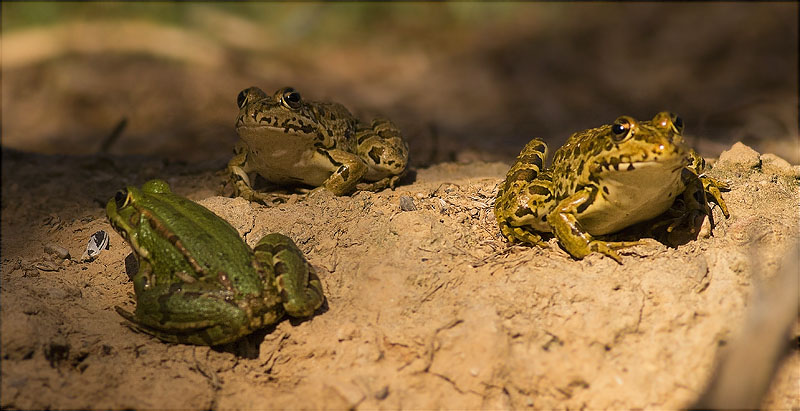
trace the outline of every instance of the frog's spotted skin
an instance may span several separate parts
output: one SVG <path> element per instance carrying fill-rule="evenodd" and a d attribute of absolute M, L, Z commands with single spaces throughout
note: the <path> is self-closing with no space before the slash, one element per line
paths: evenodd
<path fill-rule="evenodd" d="M 684 144 L 682 136 L 683 122 L 673 113 L 661 112 L 649 121 L 639 121 L 627 116 L 619 117 L 613 125 L 606 125 L 573 134 L 555 154 L 551 167 L 544 169 L 547 147 L 541 140 L 534 139 L 525 146 L 501 184 L 495 202 L 495 215 L 503 235 L 510 240 L 545 246 L 542 233 L 552 233 L 573 257 L 582 258 L 592 252 L 599 252 L 621 262 L 621 257 L 613 250 L 634 245 L 639 242 L 607 242 L 593 237 L 613 233 L 636 223 L 656 217 L 672 207 L 678 197 L 684 205 L 680 216 L 668 222 L 670 230 L 682 223 L 695 221 L 697 217 L 710 214 L 706 194 L 719 205 L 726 217 L 730 215 L 719 191 L 728 186 L 702 174 L 705 164 L 702 158 Z"/>
<path fill-rule="evenodd" d="M 258 88 L 252 87 L 241 91 L 237 100 L 240 111 L 235 125 L 240 139 L 228 167 L 237 195 L 252 201 L 268 202 L 272 196 L 254 191 L 248 173 L 256 172 L 269 182 L 282 185 L 304 185 L 325 188 L 337 195 L 347 195 L 358 189 L 375 191 L 394 186 L 406 170 L 408 159 L 407 144 L 394 124 L 385 119 L 377 119 L 364 125 L 339 103 L 305 101 L 296 90 L 289 87 L 279 89 L 271 97 Z"/>

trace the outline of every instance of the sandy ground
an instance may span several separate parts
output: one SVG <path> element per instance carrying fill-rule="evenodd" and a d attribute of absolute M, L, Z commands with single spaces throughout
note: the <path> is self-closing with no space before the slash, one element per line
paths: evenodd
<path fill-rule="evenodd" d="M 224 179 L 215 171 L 150 158 L 106 156 L 74 157 L 39 155 L 3 150 L 2 221 L 2 404 L 3 408 L 425 408 L 673 408 L 687 405 L 700 393 L 710 377 L 715 355 L 737 332 L 760 284 L 771 278 L 788 246 L 798 239 L 798 168 L 739 146 L 724 155 L 711 174 L 730 181 L 733 190 L 725 194 L 732 216 L 726 220 L 715 207 L 714 235 L 671 249 L 653 240 L 623 252 L 623 266 L 596 254 L 575 262 L 552 241 L 548 250 L 509 245 L 499 237 L 490 204 L 508 165 L 501 163 L 446 163 L 416 171 L 416 176 L 394 190 L 343 197 L 321 195 L 271 208 L 216 195 Z M 110 188 L 165 175 L 176 191 L 201 203 L 232 223 L 252 246 L 265 233 L 279 231 L 294 239 L 320 274 L 328 301 L 315 317 L 302 323 L 287 320 L 234 344 L 213 348 L 166 344 L 126 328 L 112 307 L 134 308 L 125 261 L 131 250 L 110 227 L 101 207 Z M 796 348 L 783 364 L 763 405 L 768 408 L 797 408 L 800 359 Z M 99 229 L 111 232 L 110 248 L 92 262 L 78 262 L 90 235 Z M 399 203 L 402 196 L 412 197 L 416 211 L 402 211 Z M 53 243 L 69 251 L 65 260 L 46 251 Z"/>

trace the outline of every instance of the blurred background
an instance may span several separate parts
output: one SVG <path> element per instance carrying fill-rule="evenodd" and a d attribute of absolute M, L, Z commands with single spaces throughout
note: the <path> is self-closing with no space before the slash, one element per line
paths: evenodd
<path fill-rule="evenodd" d="M 130 3 L 2 2 L 2 146 L 36 152 L 89 155 L 102 152 L 120 155 L 137 154 L 222 167 L 229 158 L 235 141 L 236 94 L 253 84 L 269 92 L 290 84 L 308 99 L 338 101 L 366 120 L 377 113 L 395 120 L 410 143 L 412 165 L 419 167 L 446 161 L 500 160 L 510 162 L 529 138 L 540 137 L 551 143 L 551 151 L 575 131 L 608 123 L 623 113 L 646 120 L 662 109 L 677 112 L 685 119 L 688 141 L 705 156 L 715 156 L 738 140 L 762 152 L 773 152 L 795 164 L 800 163 L 798 136 L 798 3 L 388 3 Z"/>

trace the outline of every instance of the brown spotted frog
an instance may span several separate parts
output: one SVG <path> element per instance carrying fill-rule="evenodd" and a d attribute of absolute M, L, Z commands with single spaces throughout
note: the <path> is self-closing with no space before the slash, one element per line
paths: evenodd
<path fill-rule="evenodd" d="M 269 202 L 274 196 L 253 190 L 250 174 L 257 173 L 268 182 L 280 185 L 309 186 L 328 190 L 336 195 L 348 195 L 357 190 L 375 191 L 394 186 L 406 171 L 408 160 L 408 147 L 397 127 L 388 119 L 376 119 L 369 123 L 362 123 L 340 104 L 333 102 L 318 102 L 304 99 L 299 92 L 290 87 L 283 87 L 270 96 L 257 87 L 250 87 L 240 92 L 237 99 L 239 110 L 235 127 L 240 139 L 235 149 L 235 155 L 227 166 L 237 195 L 252 201 Z"/>

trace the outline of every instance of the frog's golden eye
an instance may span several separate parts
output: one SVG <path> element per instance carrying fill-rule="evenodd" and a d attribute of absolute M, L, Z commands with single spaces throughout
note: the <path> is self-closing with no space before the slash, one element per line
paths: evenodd
<path fill-rule="evenodd" d="M 612 138 L 616 141 L 621 141 L 625 139 L 632 134 L 633 130 L 633 122 L 629 118 L 625 117 L 619 117 L 614 123 L 611 128 Z"/>
<path fill-rule="evenodd" d="M 128 194 L 127 190 L 122 189 L 124 190 L 121 190 L 117 191 L 114 198 L 117 209 L 121 209 L 127 205 L 128 195 Z"/>
<path fill-rule="evenodd" d="M 281 102 L 286 106 L 293 109 L 298 109 L 301 105 L 301 97 L 300 93 L 295 90 L 291 88 L 286 88 L 281 97 Z"/>
<path fill-rule="evenodd" d="M 667 131 L 671 131 L 677 134 L 682 134 L 684 126 L 683 120 L 677 114 L 670 112 L 663 111 L 657 114 L 653 119 L 652 123 L 657 127 L 663 129 Z"/>

